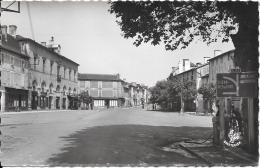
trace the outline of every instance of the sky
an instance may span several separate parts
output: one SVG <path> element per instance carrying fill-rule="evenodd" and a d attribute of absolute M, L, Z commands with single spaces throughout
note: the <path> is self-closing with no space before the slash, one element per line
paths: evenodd
<path fill-rule="evenodd" d="M 48 42 L 53 35 L 55 42 L 61 45 L 61 54 L 66 57 L 80 64 L 79 69 L 79 73 L 115 74 L 119 73 L 121 78 L 129 82 L 135 82 L 151 86 L 155 85 L 156 82 L 167 78 L 171 71 L 172 67 L 177 66 L 180 59 L 190 59 L 192 63 L 203 62 L 203 57 L 214 57 L 214 50 L 221 50 L 224 52 L 234 49 L 232 42 L 222 44 L 221 42 L 213 44 L 209 46 L 201 42 L 194 43 L 187 48 L 182 50 L 166 51 L 163 45 L 153 46 L 149 43 L 136 47 L 133 44 L 133 39 L 124 39 L 119 26 L 117 25 L 115 16 L 108 12 L 109 6 L 106 2 L 90 2 L 26 2 L 21 3 L 21 13 L 2 12 L 1 25 L 17 25 L 17 34 L 33 39 L 38 42 Z M 3 2 L 2 6 L 3 8 L 11 2 Z M 30 27 L 30 15 L 32 24 Z"/>

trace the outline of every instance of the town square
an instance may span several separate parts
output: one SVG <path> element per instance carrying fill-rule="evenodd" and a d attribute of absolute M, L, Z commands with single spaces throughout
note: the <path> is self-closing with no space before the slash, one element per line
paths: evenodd
<path fill-rule="evenodd" d="M 228 166 L 258 166 L 259 149 L 258 114 L 259 109 L 258 68 L 258 47 L 259 5 L 257 1 L 234 2 L 208 1 L 83 1 L 44 2 L 38 1 L 2 1 L 0 5 L 1 9 L 0 58 L 0 160 L 1 166 L 8 167 L 18 166 L 99 167 L 109 166 L 118 167 L 132 167 L 161 166 L 180 167 L 193 166 L 197 167 Z"/>

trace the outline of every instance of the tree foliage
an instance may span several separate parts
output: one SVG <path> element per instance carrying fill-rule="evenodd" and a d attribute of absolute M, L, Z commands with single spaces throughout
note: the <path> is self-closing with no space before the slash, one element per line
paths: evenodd
<path fill-rule="evenodd" d="M 80 101 L 84 103 L 88 104 L 92 102 L 92 97 L 90 96 L 89 95 L 88 91 L 84 91 L 80 93 L 79 96 Z"/>
<path fill-rule="evenodd" d="M 110 3 L 110 13 L 115 14 L 118 23 L 123 33 L 124 38 L 134 38 L 134 45 L 138 46 L 142 43 L 146 43 L 150 42 L 153 45 L 164 44 L 166 50 L 173 50 L 186 48 L 193 40 L 202 40 L 208 44 L 217 41 L 218 39 L 227 42 L 231 38 L 236 49 L 235 54 L 235 63 L 244 70 L 252 69 L 249 70 L 258 70 L 258 26 L 259 22 L 258 13 L 258 2 L 238 2 L 205 1 L 166 1 L 162 2 L 158 1 L 143 1 L 135 2 L 131 1 L 123 2 L 118 1 Z"/>
<path fill-rule="evenodd" d="M 194 99 L 196 95 L 197 91 L 195 87 L 196 86 L 194 81 L 186 80 L 181 79 L 183 78 L 178 78 L 174 77 L 173 79 L 168 80 L 170 84 L 170 86 L 172 86 L 177 92 L 180 97 L 181 95 L 183 99 L 186 100 Z"/>
<path fill-rule="evenodd" d="M 168 96 L 167 92 L 168 84 L 166 80 L 161 80 L 163 81 L 158 81 L 154 87 L 150 88 L 151 97 L 150 98 L 150 102 L 153 103 L 157 103 L 161 105 L 166 103 L 165 102 L 167 101 Z"/>
<path fill-rule="evenodd" d="M 195 83 L 190 81 L 180 80 L 176 78 L 177 79 L 173 78 L 175 79 L 170 79 L 166 80 L 158 81 L 154 87 L 150 88 L 151 97 L 150 98 L 150 102 L 153 103 L 157 103 L 164 109 L 168 108 L 169 104 L 176 102 L 180 103 L 181 102 L 181 98 L 185 101 L 192 100 L 195 98 L 196 94 Z"/>
<path fill-rule="evenodd" d="M 214 86 L 211 82 L 211 84 L 203 86 L 202 86 L 198 89 L 198 93 L 203 95 L 203 99 L 207 101 L 209 104 L 209 109 L 210 111 L 214 110 L 212 108 L 213 103 L 216 98 L 216 89 L 215 84 Z"/>
<path fill-rule="evenodd" d="M 203 95 L 203 98 L 208 100 L 212 100 L 216 98 L 216 88 L 213 84 L 209 84 L 209 85 L 202 86 L 198 89 L 198 93 Z"/>

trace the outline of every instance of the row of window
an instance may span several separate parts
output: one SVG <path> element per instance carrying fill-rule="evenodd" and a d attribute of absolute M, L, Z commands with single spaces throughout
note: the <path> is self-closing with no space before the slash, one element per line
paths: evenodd
<path fill-rule="evenodd" d="M 67 79 L 71 80 L 76 81 L 76 78 L 77 74 L 76 70 L 74 70 L 74 74 L 72 77 L 72 70 L 70 69 L 69 68 L 68 71 L 66 67 L 62 67 L 64 68 L 63 73 L 62 75 L 61 72 L 61 67 L 59 64 L 57 67 L 57 76 L 61 76 L 65 79 Z M 34 61 L 33 66 L 34 64 L 34 70 L 36 70 L 38 64 L 39 66 L 40 64 L 40 60 L 39 62 L 38 57 L 36 54 L 34 57 Z M 46 58 L 42 57 L 42 72 L 46 73 Z M 53 74 L 54 61 L 50 61 L 50 72 L 48 73 Z M 68 77 L 66 76 L 66 72 L 69 71 Z"/>
<path fill-rule="evenodd" d="M 118 105 L 118 104 L 117 100 L 94 100 L 94 106 L 97 107 L 102 107 L 106 106 L 113 107 L 117 107 Z"/>
<path fill-rule="evenodd" d="M 117 88 L 117 84 L 118 86 L 117 82 L 103 81 L 79 81 L 80 88 Z"/>
<path fill-rule="evenodd" d="M 192 75 L 189 75 L 187 74 L 185 75 L 185 72 L 181 78 L 182 81 L 185 81 L 185 80 L 193 80 L 194 79 L 193 73 L 192 73 Z M 192 71 L 193 72 L 193 71 Z"/>
<path fill-rule="evenodd" d="M 3 64 L 9 64 L 17 67 L 24 68 L 28 68 L 28 61 L 25 60 L 9 54 L 5 53 L 2 52 L 0 56 L 0 65 Z"/>
<path fill-rule="evenodd" d="M 118 91 L 116 90 L 89 90 L 89 95 L 93 97 L 117 97 L 118 95 Z"/>
<path fill-rule="evenodd" d="M 37 88 L 41 90 L 41 92 L 46 92 L 47 90 L 51 93 L 53 93 L 54 89 L 53 90 L 53 86 L 50 86 L 46 91 L 46 86 L 44 85 L 42 85 L 41 88 Z M 73 91 L 70 87 L 68 90 L 68 94 L 69 93 L 75 92 L 74 93 L 76 92 L 76 88 L 73 89 Z M 61 92 L 60 86 L 58 84 L 55 90 L 57 92 Z M 67 88 L 66 90 L 66 86 L 64 86 L 62 90 L 62 92 L 66 92 Z M 33 85 L 33 90 L 36 91 L 36 87 L 34 86 Z"/>

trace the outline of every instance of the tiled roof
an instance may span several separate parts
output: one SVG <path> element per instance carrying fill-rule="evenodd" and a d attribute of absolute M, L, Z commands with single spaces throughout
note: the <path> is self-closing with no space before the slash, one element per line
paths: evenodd
<path fill-rule="evenodd" d="M 65 59 L 77 65 L 79 65 L 79 64 L 64 56 L 58 53 L 57 53 L 46 47 L 33 40 L 32 39 L 23 37 L 23 36 L 18 35 L 16 36 L 19 42 L 20 41 L 28 41 L 38 46 L 39 47 L 40 47 L 56 55 L 61 58 Z"/>
<path fill-rule="evenodd" d="M 118 75 L 106 74 L 78 74 L 78 80 L 88 80 L 103 81 L 119 81 L 121 80 Z"/>

